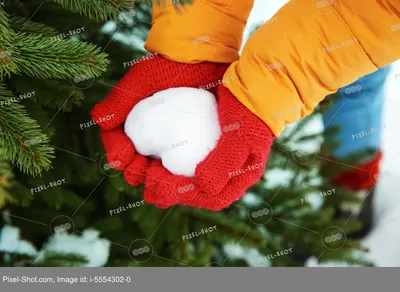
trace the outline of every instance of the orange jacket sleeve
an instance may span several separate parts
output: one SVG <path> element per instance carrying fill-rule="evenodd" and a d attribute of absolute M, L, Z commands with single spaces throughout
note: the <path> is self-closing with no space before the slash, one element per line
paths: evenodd
<path fill-rule="evenodd" d="M 238 54 L 242 41 L 243 32 L 248 17 L 253 5 L 254 0 L 193 0 L 193 5 L 185 5 L 180 12 L 176 10 L 172 2 L 168 0 L 164 5 L 153 4 L 153 9 L 152 18 L 153 24 L 146 42 L 145 47 L 150 52 L 157 53 L 175 61 L 187 63 L 194 63 L 204 61 L 208 61 L 226 63 L 230 63 L 238 59 Z"/>
<path fill-rule="evenodd" d="M 239 60 L 234 62 L 225 74 L 224 79 L 231 78 L 231 82 L 225 84 L 238 99 L 251 111 L 263 120 L 277 137 L 287 125 L 311 113 L 318 104 L 326 95 L 336 92 L 339 88 L 349 84 L 362 76 L 372 72 L 400 58 L 400 0 L 292 0 L 277 12 L 272 21 L 268 22 L 253 34 L 247 43 Z M 364 90 L 359 85 L 353 90 Z"/>
<path fill-rule="evenodd" d="M 182 13 L 177 12 L 170 2 L 165 7 L 153 5 L 153 25 L 146 43 L 146 48 L 175 61 L 192 63 L 204 61 L 225 62 L 233 62 L 224 76 L 224 80 L 231 80 L 225 84 L 244 105 L 267 124 L 276 136 L 282 132 L 285 126 L 311 113 L 321 100 L 327 95 L 365 75 L 400 58 L 400 0 L 291 0 L 269 21 L 253 34 L 246 45 L 238 61 L 238 52 L 247 18 L 253 5 L 253 0 L 194 0 L 194 4 L 186 7 Z"/>

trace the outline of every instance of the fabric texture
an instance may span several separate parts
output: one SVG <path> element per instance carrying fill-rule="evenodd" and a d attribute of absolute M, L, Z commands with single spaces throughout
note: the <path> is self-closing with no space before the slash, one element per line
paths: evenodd
<path fill-rule="evenodd" d="M 222 78 L 224 72 L 226 71 L 227 65 L 220 63 L 205 62 L 198 64 L 185 64 L 171 61 L 160 56 L 157 56 L 152 59 L 134 65 L 130 70 L 112 90 L 108 97 L 93 108 L 91 112 L 92 118 L 100 127 L 100 131 L 102 139 L 106 152 L 107 161 L 112 167 L 118 170 L 124 171 L 125 178 L 130 185 L 135 186 L 143 182 L 145 177 L 148 166 L 148 158 L 137 153 L 131 141 L 124 132 L 122 127 L 131 109 L 140 101 L 156 92 L 175 87 L 193 87 L 197 88 L 216 83 Z M 216 87 L 209 87 L 207 90 L 216 95 Z M 115 117 L 111 119 L 103 119 L 108 116 Z"/>
<path fill-rule="evenodd" d="M 370 189 L 376 185 L 378 181 L 380 172 L 380 163 L 382 159 L 382 153 L 380 150 L 375 157 L 371 160 L 367 162 L 363 163 L 348 171 L 341 173 L 339 176 L 332 180 L 332 183 L 339 186 L 352 190 L 357 191 L 366 190 Z"/>
<path fill-rule="evenodd" d="M 378 152 L 372 159 L 368 157 L 360 165 L 356 165 L 333 180 L 334 184 L 353 190 L 360 190 L 372 188 L 376 183 L 379 176 L 380 168 L 380 162 L 382 158 L 381 145 L 381 137 L 386 128 L 383 122 L 382 116 L 385 96 L 384 87 L 386 78 L 392 69 L 388 66 L 363 77 L 351 84 L 342 88 L 336 93 L 333 104 L 323 115 L 324 124 L 327 128 L 334 127 L 339 127 L 340 131 L 337 136 L 340 145 L 333 153 L 333 159 L 339 162 L 349 156 L 359 153 L 368 149 L 372 149 Z"/>
<path fill-rule="evenodd" d="M 340 131 L 337 138 L 340 143 L 339 147 L 334 151 L 333 156 L 339 159 L 363 150 L 367 148 L 380 149 L 382 135 L 385 130 L 382 118 L 385 93 L 384 88 L 386 78 L 390 71 L 390 66 L 379 69 L 379 70 L 373 73 L 365 76 L 347 86 L 342 88 L 335 94 L 333 104 L 323 115 L 323 121 L 327 128 L 334 127 L 340 127 Z"/>
<path fill-rule="evenodd" d="M 291 0 L 273 16 L 274 21 L 268 21 L 253 34 L 245 46 L 238 61 L 238 53 L 246 21 L 254 1 L 195 0 L 193 5 L 178 13 L 170 2 L 165 8 L 158 6 L 153 7 L 153 26 L 145 46 L 149 51 L 156 52 L 173 60 L 190 63 L 194 63 L 206 60 L 218 62 L 233 62 L 225 74 L 224 78 L 231 78 L 235 80 L 226 85 L 242 104 L 259 117 L 271 128 L 275 136 L 279 136 L 287 124 L 292 123 L 311 113 L 321 100 L 364 75 L 369 74 L 397 60 L 400 55 L 400 2 L 396 0 L 367 1 L 363 0 Z"/>
<path fill-rule="evenodd" d="M 232 64 L 225 74 L 225 78 L 232 77 L 236 81 L 226 84 L 232 93 L 251 111 L 262 119 L 278 137 L 287 124 L 293 123 L 311 113 L 316 106 L 328 95 L 334 93 L 340 88 L 353 82 L 359 78 L 393 62 L 400 57 L 400 2 L 396 0 L 381 0 L 377 1 L 351 0 L 317 1 L 313 0 L 291 0 L 274 15 L 275 21 L 265 23 L 248 40 L 239 59 Z"/>
<path fill-rule="evenodd" d="M 187 63 L 196 63 L 204 61 L 231 63 L 239 58 L 239 50 L 241 46 L 244 28 L 253 5 L 254 0 L 237 1 L 217 0 L 193 0 L 191 5 L 186 5 L 179 12 L 174 6 L 173 1 L 165 1 L 164 5 L 157 4 L 153 4 L 153 11 L 152 16 L 153 24 L 146 42 L 145 47 L 148 51 L 160 54 L 172 60 Z"/>
<path fill-rule="evenodd" d="M 219 119 L 222 131 L 222 135 L 215 148 L 202 162 L 197 165 L 194 178 L 173 175 L 163 167 L 160 161 L 152 161 L 146 178 L 144 196 L 145 201 L 156 205 L 161 208 L 166 208 L 176 204 L 191 206 L 217 211 L 227 207 L 242 197 L 247 189 L 259 180 L 263 174 L 270 149 L 275 138 L 270 130 L 261 119 L 254 115 L 236 99 L 229 90 L 222 84 L 218 86 L 217 99 Z"/>

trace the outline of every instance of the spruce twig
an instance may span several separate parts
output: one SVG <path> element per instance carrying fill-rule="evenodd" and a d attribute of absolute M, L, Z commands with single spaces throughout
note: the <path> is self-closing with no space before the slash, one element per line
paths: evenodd
<path fill-rule="evenodd" d="M 106 71 L 106 66 L 108 62 L 106 53 L 100 53 L 100 49 L 93 45 L 85 43 L 66 39 L 62 40 L 45 37 L 38 35 L 19 34 L 16 38 L 16 49 L 20 53 L 18 58 L 14 58 L 21 72 L 27 75 L 34 77 L 48 79 L 56 79 L 73 78 L 83 76 L 95 77 L 99 76 Z"/>
<path fill-rule="evenodd" d="M 19 33 L 21 32 L 31 34 L 39 34 L 50 37 L 56 35 L 57 31 L 53 28 L 45 25 L 41 23 L 31 21 L 28 19 L 29 18 L 12 15 L 9 16 L 10 24 L 10 28 L 15 32 Z"/>
<path fill-rule="evenodd" d="M 15 61 L 14 62 L 14 57 L 18 55 L 14 48 L 15 38 L 15 33 L 10 27 L 8 19 L 8 16 L 0 6 L 0 82 L 5 76 L 9 76 L 13 73 L 18 73 L 18 67 Z"/>
<path fill-rule="evenodd" d="M 84 0 L 86 1 L 78 0 L 52 0 L 61 5 L 65 9 L 78 14 L 86 16 L 93 20 L 98 22 L 103 21 L 110 19 L 115 19 L 122 11 L 127 10 L 133 9 L 137 0 L 121 0 L 117 1 L 113 0 Z"/>
<path fill-rule="evenodd" d="M 0 147 L 5 149 L 5 155 L 13 164 L 16 163 L 19 169 L 23 172 L 32 175 L 38 175 L 42 170 L 46 170 L 50 169 L 50 159 L 53 158 L 53 148 L 48 145 L 48 137 L 42 133 L 39 126 L 36 121 L 30 118 L 24 107 L 16 101 L 15 96 L 0 83 Z"/>

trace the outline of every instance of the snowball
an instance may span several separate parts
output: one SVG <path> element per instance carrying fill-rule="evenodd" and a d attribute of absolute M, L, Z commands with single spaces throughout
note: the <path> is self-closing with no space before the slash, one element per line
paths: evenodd
<path fill-rule="evenodd" d="M 137 151 L 143 155 L 161 159 L 164 167 L 174 174 L 193 177 L 197 164 L 203 160 L 216 145 L 221 134 L 215 97 L 212 93 L 201 89 L 181 87 L 182 88 L 172 88 L 158 92 L 140 102 L 130 111 L 125 123 L 125 132 L 132 141 Z"/>

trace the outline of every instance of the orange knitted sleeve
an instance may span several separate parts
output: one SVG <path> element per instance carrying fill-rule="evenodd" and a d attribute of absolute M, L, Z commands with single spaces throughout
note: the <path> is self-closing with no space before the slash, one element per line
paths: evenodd
<path fill-rule="evenodd" d="M 209 61 L 225 63 L 230 63 L 238 59 L 238 54 L 242 41 L 243 32 L 248 17 L 253 5 L 254 0 L 193 0 L 193 5 L 186 5 L 178 11 L 174 8 L 173 1 L 167 0 L 164 6 L 157 4 L 153 4 L 153 15 L 152 13 L 153 24 L 146 42 L 145 47 L 149 52 L 157 53 L 175 61 L 187 63 L 194 63 L 204 61 Z"/>
<path fill-rule="evenodd" d="M 292 0 L 277 12 L 272 21 L 266 23 L 250 37 L 239 60 L 234 62 L 225 74 L 224 78 L 234 80 L 224 85 L 249 109 L 266 123 L 277 137 L 282 132 L 286 124 L 291 123 L 309 114 L 326 95 L 336 92 L 339 88 L 349 84 L 362 76 L 372 72 L 400 58 L 400 0 Z M 354 90 L 363 90 L 362 84 L 355 86 Z"/>

